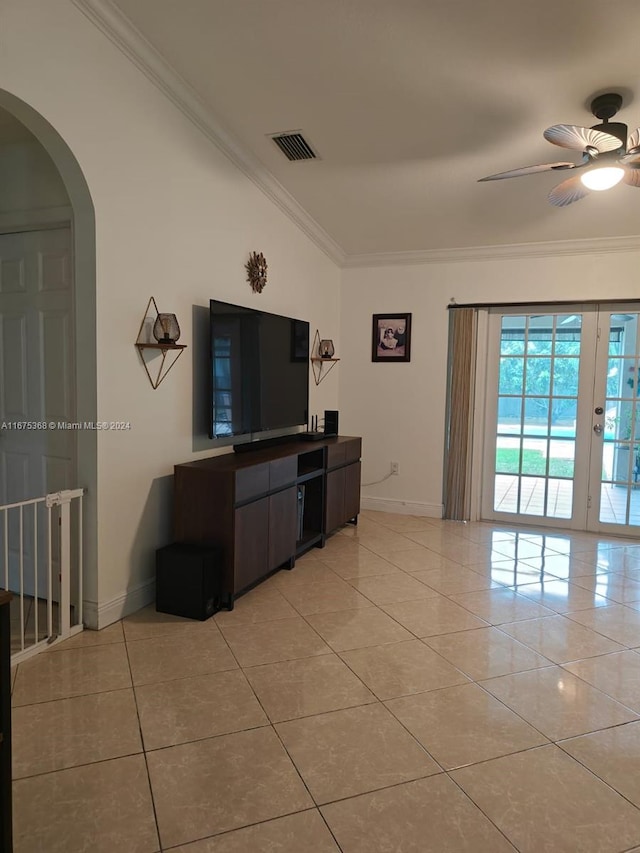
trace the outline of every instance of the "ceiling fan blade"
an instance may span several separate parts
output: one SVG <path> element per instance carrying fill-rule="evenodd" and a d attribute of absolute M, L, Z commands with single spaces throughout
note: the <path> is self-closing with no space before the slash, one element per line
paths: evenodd
<path fill-rule="evenodd" d="M 625 169 L 625 173 L 622 179 L 624 183 L 628 185 L 633 186 L 640 188 L 640 169 Z"/>
<path fill-rule="evenodd" d="M 629 166 L 633 166 L 637 165 L 640 166 L 640 150 L 633 152 L 629 153 L 620 157 L 618 162 L 624 165 Z"/>
<path fill-rule="evenodd" d="M 629 154 L 634 153 L 640 149 L 640 128 L 638 128 L 632 132 L 628 139 L 627 146 L 627 153 Z"/>
<path fill-rule="evenodd" d="M 583 198 L 590 193 L 590 190 L 582 184 L 580 176 L 577 175 L 562 182 L 552 189 L 548 196 L 549 202 L 555 206 L 561 207 L 566 206 Z"/>
<path fill-rule="evenodd" d="M 523 167 L 481 178 L 479 182 L 494 180 L 498 180 L 543 172 L 547 171 L 571 169 L 579 167 L 575 164 L 570 162 L 555 162 L 557 163 L 543 164 Z M 580 166 L 583 164 L 577 164 Z"/>
<path fill-rule="evenodd" d="M 594 148 L 600 153 L 616 150 L 621 147 L 621 142 L 617 137 L 599 130 L 594 130 L 590 128 L 563 124 L 548 127 L 543 134 L 546 140 L 562 147 L 583 151 L 588 148 Z"/>

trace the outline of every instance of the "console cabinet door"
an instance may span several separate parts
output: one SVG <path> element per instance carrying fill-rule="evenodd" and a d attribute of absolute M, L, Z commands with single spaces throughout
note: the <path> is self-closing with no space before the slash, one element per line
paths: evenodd
<path fill-rule="evenodd" d="M 328 473 L 326 479 L 326 503 L 325 526 L 325 533 L 329 533 L 341 525 L 344 521 L 345 468 L 340 468 Z"/>
<path fill-rule="evenodd" d="M 234 562 L 234 592 L 237 593 L 266 574 L 268 570 L 269 520 L 269 498 L 264 498 L 235 509 Z"/>
<path fill-rule="evenodd" d="M 345 473 L 344 503 L 344 516 L 343 523 L 359 515 L 360 509 L 361 467 L 361 463 L 357 462 L 349 465 L 344 469 Z"/>
<path fill-rule="evenodd" d="M 345 463 L 348 464 L 354 462 L 359 461 L 361 457 L 361 447 L 362 443 L 360 438 L 354 438 L 345 442 Z"/>
<path fill-rule="evenodd" d="M 297 487 L 293 486 L 269 497 L 269 571 L 274 569 L 289 561 L 295 555 L 296 547 L 297 521 Z"/>

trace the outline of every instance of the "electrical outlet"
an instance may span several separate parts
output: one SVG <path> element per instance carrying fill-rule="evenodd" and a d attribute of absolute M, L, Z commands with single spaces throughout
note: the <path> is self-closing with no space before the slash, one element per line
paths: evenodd
<path fill-rule="evenodd" d="M 394 475 L 398 475 L 399 473 L 399 463 L 397 462 L 391 462 L 391 474 Z"/>

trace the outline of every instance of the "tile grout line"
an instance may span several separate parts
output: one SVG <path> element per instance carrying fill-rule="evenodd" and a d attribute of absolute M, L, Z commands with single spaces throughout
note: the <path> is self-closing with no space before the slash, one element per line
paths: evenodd
<path fill-rule="evenodd" d="M 582 737 L 586 737 L 597 734 L 601 731 L 607 731 L 607 729 L 597 731 L 562 739 L 554 744 L 566 755 L 577 763 L 616 794 L 625 800 L 640 813 L 640 805 L 634 802 L 599 775 L 590 767 L 578 758 L 567 751 L 562 744 L 567 741 L 576 739 Z M 628 722 L 609 727 L 609 729 L 616 728 L 622 728 L 635 723 L 638 721 L 630 721 Z"/>
<path fill-rule="evenodd" d="M 316 809 L 319 811 L 315 799 L 312 795 L 296 764 L 293 760 L 269 716 L 253 686 L 244 671 L 244 669 L 219 625 L 217 627 L 228 649 L 231 654 L 251 691 L 265 716 L 268 725 L 253 728 L 270 728 L 280 743 L 291 764 L 308 794 Z M 334 838 L 333 834 L 328 826 L 327 827 Z M 299 812 L 290 812 L 295 815 Z M 255 825 L 264 821 L 258 821 Z M 282 815 L 278 817 L 283 817 L 287 815 Z M 337 845 L 337 839 L 333 838 L 336 842 Z M 324 822 L 324 816 L 321 816 Z M 338 846 L 340 851 L 342 848 Z M 225 735 L 218 735 L 221 737 Z M 308 626 L 313 629 L 312 626 Z"/>
<path fill-rule="evenodd" d="M 317 657 L 321 657 L 332 653 L 352 673 L 365 688 L 371 692 L 374 698 L 373 702 L 360 704 L 349 706 L 350 708 L 367 707 L 371 705 L 378 704 L 382 705 L 392 716 L 408 733 L 417 743 L 423 751 L 433 759 L 437 767 L 440 767 L 442 772 L 431 773 L 427 776 L 416 779 L 408 780 L 391 785 L 385 786 L 369 791 L 343 798 L 339 800 L 329 802 L 340 802 L 362 796 L 366 796 L 377 791 L 382 791 L 402 785 L 408 784 L 419 779 L 424 779 L 433 778 L 442 775 L 446 775 L 460 788 L 467 799 L 471 801 L 490 822 L 494 826 L 496 826 L 465 791 L 451 778 L 450 773 L 461 768 L 454 768 L 450 771 L 445 770 L 431 755 L 428 750 L 406 727 L 393 713 L 385 704 L 385 700 L 380 699 L 362 680 L 351 668 L 347 662 L 340 655 L 357 649 L 346 649 L 339 651 L 335 649 L 327 643 L 310 623 L 304 615 L 299 613 L 294 605 L 292 605 L 293 609 L 297 612 L 299 617 L 313 632 L 319 636 L 320 640 L 327 645 L 330 651 L 322 655 L 312 655 L 301 658 L 293 658 L 289 660 L 308 660 Z M 303 785 L 309 794 L 313 803 L 315 804 L 315 808 L 320 814 L 336 843 L 337 841 L 326 821 L 320 807 L 316 802 L 308 788 L 301 774 L 278 733 L 275 727 L 276 724 L 272 722 L 267 714 L 261 701 L 248 678 L 245 669 L 250 669 L 254 666 L 267 666 L 287 662 L 283 661 L 268 662 L 263 664 L 248 665 L 246 668 L 240 664 L 224 633 L 217 624 L 216 627 L 223 639 L 236 664 L 236 668 L 241 672 L 252 693 L 263 712 L 267 721 L 263 726 L 253 726 L 233 732 L 211 736 L 214 737 L 222 737 L 227 734 L 231 734 L 255 730 L 262 728 L 271 727 L 283 748 L 300 779 Z M 136 710 L 142 753 L 145 759 L 145 764 L 147 771 L 147 776 L 154 814 L 154 818 L 156 826 L 156 831 L 159 841 L 160 839 L 157 814 L 155 804 L 147 759 L 147 753 L 156 750 L 147 750 L 145 746 L 136 690 L 136 686 L 133 683 L 133 674 L 131 666 L 131 662 L 129 655 L 128 640 L 126 636 L 126 632 L 123 631 L 123 639 L 131 683 L 131 687 L 121 688 L 116 688 L 116 690 L 106 690 L 94 691 L 87 694 L 81 694 L 71 697 L 64 697 L 57 699 L 44 700 L 44 702 L 31 703 L 27 705 L 17 706 L 18 707 L 29 707 L 33 705 L 47 704 L 49 702 L 60 701 L 64 701 L 68 699 L 79 698 L 84 695 L 97 695 L 108 692 L 118 692 L 127 689 L 131 689 L 133 693 Z M 559 741 L 548 739 L 549 743 L 507 753 L 503 756 L 499 756 L 478 762 L 474 762 L 466 766 L 477 766 L 487 762 L 496 760 L 517 754 L 531 751 L 534 749 L 546 748 L 548 746 L 558 746 L 565 755 L 573 758 L 562 746 L 560 741 L 565 741 L 579 737 L 588 736 L 602 731 L 606 731 L 613 728 L 620 728 L 636 721 L 628 721 L 628 722 L 616 724 L 595 730 L 595 732 L 586 732 L 582 734 L 574 735 L 569 738 L 564 738 Z M 466 673 L 438 652 L 437 650 L 430 647 L 427 642 L 427 638 L 421 638 L 409 631 L 412 636 L 409 638 L 395 641 L 389 644 L 388 643 L 376 644 L 380 646 L 397 645 L 406 642 L 410 642 L 416 640 L 424 644 L 433 652 L 443 659 L 447 664 L 460 672 L 466 678 L 470 678 Z M 632 802 L 598 776 L 598 775 L 579 760 L 574 758 L 575 762 L 589 771 L 592 776 L 605 784 L 608 788 L 616 793 L 628 802 Z M 489 692 L 484 686 L 474 679 L 470 679 L 467 683 L 471 683 L 478 684 L 486 693 L 499 702 L 512 713 L 519 717 L 521 716 L 500 699 Z M 628 707 L 613 697 L 578 676 L 575 676 L 581 681 L 585 682 L 588 686 L 608 697 L 610 699 L 623 707 Z M 403 628 L 408 631 L 404 626 L 383 610 L 381 605 L 376 604 L 376 602 L 371 601 L 372 606 L 377 608 L 377 610 L 383 613 Z M 487 627 L 491 626 L 496 628 L 499 632 L 502 626 L 530 620 L 524 620 L 517 620 L 511 622 L 496 624 L 489 623 Z M 182 680 L 196 676 L 184 676 L 178 679 L 170 679 L 167 681 L 149 682 L 149 685 L 154 684 L 163 684 L 170 683 L 176 680 Z M 273 821 L 285 816 L 285 815 L 274 817 L 264 821 L 258 821 L 253 824 L 247 824 L 243 826 L 252 826 Z M 359 545 L 369 551 L 377 557 L 386 561 L 393 565 L 390 560 L 383 556 L 378 554 L 374 551 L 370 551 L 365 545 Z M 507 634 L 504 630 L 500 632 L 509 637 L 512 641 L 521 645 L 525 648 L 532 648 Z M 344 582 L 348 583 L 353 588 L 355 588 L 351 582 L 353 579 L 342 578 L 337 572 L 334 572 L 335 576 Z M 206 836 L 207 838 L 226 834 L 229 832 L 233 832 L 245 827 L 239 827 L 220 833 L 215 833 L 214 836 Z M 236 671 L 234 670 L 218 670 L 215 672 L 201 674 L 204 676 L 217 674 L 218 673 Z M 407 696 L 414 696 L 434 692 L 434 690 L 424 690 L 417 693 L 409 694 Z M 291 718 L 295 720 L 300 719 L 305 719 L 319 715 L 310 714 L 306 716 Z M 322 712 L 323 714 L 334 713 L 349 709 L 341 708 L 333 711 Z M 526 724 L 536 731 L 539 731 L 534 726 L 522 717 L 521 718 Z M 311 809 L 303 809 L 290 813 L 291 815 L 313 810 Z M 563 664 L 557 664 L 550 660 L 550 665 L 565 669 Z M 195 743 L 201 740 L 206 740 L 210 738 L 196 738 L 195 740 L 182 743 Z M 508 673 L 505 675 L 516 674 L 527 671 L 534 671 L 540 668 L 533 668 L 533 670 L 518 670 L 518 673 Z M 448 600 L 451 600 L 449 595 L 441 593 L 436 590 L 439 595 Z M 102 759 L 97 762 L 90 762 L 87 764 L 101 763 L 115 759 Z M 17 682 L 20 664 L 16 669 L 14 681 Z M 400 567 L 395 567 L 406 574 L 411 577 L 409 572 Z M 591 631 L 595 634 L 600 633 L 587 626 L 581 626 Z M 452 633 L 460 633 L 456 631 L 432 636 L 445 636 Z M 629 650 L 633 651 L 633 649 L 621 643 L 625 651 Z M 161 747 L 164 749 L 183 744 L 171 744 L 166 747 Z M 460 564 L 465 570 L 474 571 L 463 564 Z M 585 661 L 597 657 L 601 657 L 601 655 L 596 655 L 589 658 L 584 658 Z M 616 650 L 606 654 L 611 655 L 619 653 Z M 435 691 L 447 689 L 445 686 L 441 688 L 435 688 Z M 123 758 L 129 756 L 117 756 L 116 759 Z M 375 646 L 365 646 L 364 648 L 375 648 Z M 503 832 L 496 827 L 501 834 L 506 838 Z M 507 839 L 508 843 L 513 846 L 513 842 Z M 136 755 L 141 753 L 131 753 L 128 755 Z M 423 583 L 420 579 L 415 578 L 418 582 Z M 556 613 L 553 615 L 564 615 L 566 614 Z M 620 603 L 620 606 L 627 606 L 624 603 Z M 540 733 L 546 740 L 546 736 L 541 732 Z M 384 577 L 384 575 L 380 575 L 372 577 Z M 139 687 L 143 687 L 148 685 L 136 685 Z M 635 714 L 636 712 L 632 709 L 628 709 Z M 328 611 L 331 612 L 345 612 L 343 611 Z M 323 806 L 330 804 L 328 803 L 322 803 Z M 76 766 L 89 766 L 87 765 L 73 765 Z M 538 654 L 535 649 L 530 649 Z M 438 528 L 434 524 L 434 530 Z M 466 629 L 469 631 L 478 629 Z M 102 645 L 114 645 L 112 643 Z M 307 614 L 311 616 L 318 614 Z M 569 620 L 575 623 L 576 620 Z M 61 768 L 64 769 L 74 769 L 72 768 Z M 21 777 L 24 778 L 34 778 L 32 777 Z M 578 658 L 578 660 L 583 660 L 583 658 Z M 51 772 L 60 772 L 58 771 L 48 771 Z M 33 774 L 36 775 L 45 775 L 43 774 Z M 476 545 L 481 543 L 472 543 Z M 362 608 L 368 610 L 371 608 Z M 259 625 L 264 623 L 255 623 Z M 136 642 L 134 639 L 130 642 Z M 357 608 L 348 608 L 351 609 L 359 609 Z M 581 612 L 579 611 L 570 611 L 573 612 Z M 600 636 L 606 637 L 605 634 Z M 403 698 L 401 697 L 392 697 L 395 698 Z M 637 809 L 639 808 L 632 803 Z M 425 546 L 421 546 L 428 550 Z M 586 610 L 592 608 L 584 608 Z M 612 640 L 608 636 L 607 639 Z M 76 651 L 71 649 L 68 651 Z M 428 587 L 428 584 L 423 584 Z M 531 617 L 534 618 L 541 618 L 539 617 Z M 279 621 L 277 620 L 269 620 L 272 621 Z M 153 638 L 145 638 L 148 639 L 155 639 Z M 192 843 L 190 842 L 182 842 L 185 843 Z M 282 596 L 284 597 L 286 601 L 286 596 Z M 399 531 L 393 531 L 394 533 Z"/>
<path fill-rule="evenodd" d="M 443 771 L 442 767 L 428 751 L 417 739 L 412 733 L 408 731 L 404 725 L 392 713 L 366 684 L 351 668 L 346 661 L 342 659 L 337 651 L 327 643 L 332 650 L 332 652 L 349 670 L 359 681 L 374 697 L 374 702 L 368 703 L 362 705 L 350 706 L 351 708 L 356 707 L 370 707 L 373 705 L 379 705 L 385 709 L 387 713 L 391 714 L 392 718 L 398 722 L 414 741 L 436 765 L 438 767 Z M 297 765 L 286 746 L 275 726 L 276 724 L 269 722 L 279 740 L 301 781 L 319 812 L 339 850 L 343 850 L 326 820 L 320 806 L 308 787 Z M 331 713 L 337 713 L 342 710 L 350 710 L 342 708 L 317 714 L 314 714 L 303 717 L 296 717 L 295 720 L 300 719 L 309 719 L 318 716 L 327 715 Z M 318 636 L 322 641 L 326 643 L 324 639 L 308 621 L 306 616 L 297 611 L 300 617 Z M 267 717 L 270 720 L 270 718 L 254 690 L 254 693 Z M 384 790 L 389 786 L 385 786 L 382 788 L 373 790 Z M 429 774 L 429 776 L 419 778 L 428 778 L 432 775 L 440 775 L 438 774 Z M 289 602 L 296 611 L 297 609 L 293 603 Z M 379 611 L 381 609 L 374 603 L 372 603 Z M 322 807 L 330 803 L 321 803 Z M 306 614 L 309 615 L 318 615 L 316 614 Z M 351 799 L 347 797 L 342 799 Z M 409 781 L 416 781 L 414 780 L 406 780 Z M 337 578 L 339 576 L 335 573 Z M 334 611 L 338 612 L 342 611 Z M 368 793 L 372 792 L 364 792 Z"/>
<path fill-rule="evenodd" d="M 319 808 L 314 801 L 314 805 L 307 808 L 266 819 L 266 820 L 252 822 L 239 827 L 226 830 L 186 842 L 181 842 L 178 844 L 163 848 L 162 853 L 168 853 L 177 849 L 190 846 L 202 841 L 207 841 L 210 839 L 219 839 L 237 832 L 250 828 L 276 822 L 276 821 L 308 812 L 317 812 L 322 816 Z M 338 850 L 342 853 L 342 848 L 338 846 Z"/>
<path fill-rule="evenodd" d="M 158 816 L 154 793 L 145 745 L 141 722 L 137 696 L 135 688 L 125 628 L 123 619 L 123 633 L 125 649 L 135 708 L 138 725 L 138 730 L 145 768 L 151 803 L 156 835 L 158 842 L 158 850 L 162 853 L 163 846 L 158 819 Z"/>
<path fill-rule="evenodd" d="M 326 821 L 304 779 L 297 765 L 291 756 L 287 748 L 279 734 L 260 698 L 253 686 L 231 647 L 225 637 L 228 646 L 231 653 L 236 661 L 241 672 L 266 718 L 268 725 L 271 729 L 281 745 L 299 779 L 312 802 L 331 835 L 338 848 L 342 853 L 342 849 Z M 298 811 L 291 814 L 299 813 Z M 313 629 L 312 626 L 308 626 Z"/>

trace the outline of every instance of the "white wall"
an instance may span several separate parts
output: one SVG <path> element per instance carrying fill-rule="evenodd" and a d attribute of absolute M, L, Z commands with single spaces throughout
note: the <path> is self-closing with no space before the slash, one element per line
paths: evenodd
<path fill-rule="evenodd" d="M 399 462 L 399 474 L 381 484 L 363 488 L 363 497 L 374 499 L 371 505 L 385 507 L 384 501 L 398 503 L 397 510 L 438 516 L 441 510 L 448 331 L 447 305 L 453 297 L 459 303 L 479 303 L 557 300 L 640 299 L 640 252 L 594 253 L 585 252 L 580 255 L 432 263 L 349 269 L 343 271 L 342 312 L 343 335 L 340 396 L 341 432 L 363 436 L 363 483 L 379 480 L 388 473 L 391 460 Z M 372 363 L 371 358 L 372 314 L 412 312 L 412 350 L 410 363 Z"/>
<path fill-rule="evenodd" d="M 194 438 L 193 419 L 194 371 L 192 329 L 193 306 L 206 306 L 211 297 L 306 319 L 340 347 L 339 300 L 340 271 L 288 218 L 211 144 L 197 128 L 68 0 L 5 0 L 0 38 L 0 75 L 3 87 L 32 106 L 59 132 L 80 163 L 93 200 L 96 218 L 98 419 L 130 421 L 131 430 L 98 433 L 98 613 L 101 626 L 119 617 L 125 608 L 149 596 L 154 549 L 170 540 L 171 476 L 174 464 L 212 453 Z M 152 389 L 133 345 L 147 300 L 153 294 L 161 311 L 176 312 L 182 328 L 182 341 L 190 347 L 157 391 Z M 253 295 L 245 279 L 244 263 L 252 250 L 264 252 L 269 264 L 269 281 L 262 295 Z M 311 412 L 338 407 L 338 369 L 316 389 L 311 382 Z"/>

